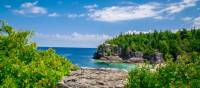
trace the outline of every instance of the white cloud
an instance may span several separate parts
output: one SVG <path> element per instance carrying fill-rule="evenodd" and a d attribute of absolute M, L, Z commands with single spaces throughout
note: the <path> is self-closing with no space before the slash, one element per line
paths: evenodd
<path fill-rule="evenodd" d="M 82 34 L 75 32 L 74 33 L 67 35 L 69 34 L 46 34 L 36 33 L 34 37 L 33 38 L 34 41 L 40 44 L 38 45 L 41 46 L 58 46 L 75 47 L 96 47 L 100 44 L 104 42 L 106 40 L 112 38 L 111 36 L 103 34 L 99 35 L 100 34 Z"/>
<path fill-rule="evenodd" d="M 39 6 L 37 6 L 38 2 L 39 1 L 34 1 L 36 2 L 28 2 L 21 4 L 21 5 L 20 9 L 15 10 L 13 11 L 19 14 L 46 14 L 47 13 L 47 9 L 43 7 Z"/>
<path fill-rule="evenodd" d="M 6 5 L 3 7 L 10 9 L 8 8 L 12 8 L 12 6 L 10 5 Z"/>
<path fill-rule="evenodd" d="M 49 17 L 56 17 L 61 16 L 57 13 L 56 12 L 48 14 Z"/>
<path fill-rule="evenodd" d="M 187 22 L 188 22 L 192 20 L 192 17 L 185 17 L 180 20 Z"/>
<path fill-rule="evenodd" d="M 182 1 L 174 3 L 166 4 L 157 3 L 153 2 L 139 5 L 135 4 L 126 5 L 118 6 L 114 6 L 106 7 L 99 9 L 96 8 L 88 9 L 89 13 L 87 16 L 91 19 L 96 21 L 113 22 L 124 21 L 131 20 L 135 20 L 147 18 L 153 18 L 159 20 L 165 19 L 169 19 L 169 20 L 173 19 L 172 16 L 173 14 L 178 13 L 190 7 L 192 7 L 196 6 L 197 0 L 182 0 Z"/>
<path fill-rule="evenodd" d="M 86 14 L 67 14 L 65 15 L 69 18 L 77 18 L 86 16 Z"/>
<path fill-rule="evenodd" d="M 200 28 L 200 16 L 196 18 L 195 18 L 193 22 L 193 26 L 198 27 L 196 28 Z"/>
<path fill-rule="evenodd" d="M 96 4 L 92 4 L 94 5 L 88 5 L 84 6 L 84 8 L 89 9 L 93 9 L 98 7 L 98 5 Z"/>
<path fill-rule="evenodd" d="M 159 20 L 161 20 L 165 18 L 162 16 L 157 16 L 153 18 Z"/>
<path fill-rule="evenodd" d="M 98 10 L 95 10 L 90 13 L 89 16 L 91 19 L 99 21 L 112 22 L 120 21 L 131 20 L 141 19 L 151 17 L 157 16 L 158 14 L 156 10 L 158 9 L 159 5 L 158 3 L 147 3 L 149 4 L 145 4 L 137 6 L 118 6 L 106 7 L 102 9 Z"/>
<path fill-rule="evenodd" d="M 148 33 L 152 32 L 152 30 L 146 31 L 140 31 L 134 30 L 130 30 L 124 33 L 127 34 L 137 34 L 144 33 Z"/>
<path fill-rule="evenodd" d="M 182 11 L 187 8 L 191 7 L 196 6 L 196 4 L 197 0 L 183 0 L 182 2 L 174 3 L 168 5 L 163 11 L 164 11 L 171 14 L 177 13 Z"/>
<path fill-rule="evenodd" d="M 123 5 L 136 5 L 136 3 L 131 2 L 133 1 L 124 0 L 120 3 Z"/>
<path fill-rule="evenodd" d="M 36 5 L 37 5 L 38 1 L 36 1 L 32 3 L 30 2 L 28 2 L 21 4 L 22 9 L 23 8 L 27 8 L 32 7 Z"/>

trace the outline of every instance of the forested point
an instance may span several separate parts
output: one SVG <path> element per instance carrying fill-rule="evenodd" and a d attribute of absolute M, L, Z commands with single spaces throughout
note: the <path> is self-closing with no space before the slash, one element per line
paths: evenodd
<path fill-rule="evenodd" d="M 190 54 L 193 52 L 195 52 L 200 53 L 200 29 L 194 29 L 196 28 L 188 30 L 186 29 L 182 29 L 176 32 L 166 31 L 157 31 L 146 33 L 142 33 L 142 32 L 138 34 L 133 33 L 125 34 L 121 34 L 118 36 L 112 39 L 106 41 L 104 44 L 116 45 L 122 48 L 122 51 L 124 55 L 128 55 L 131 52 L 137 52 L 139 51 L 147 55 L 152 55 L 156 53 L 154 52 L 161 52 L 163 55 L 163 57 L 165 60 L 172 57 L 172 58 L 177 59 L 178 56 L 184 53 L 189 54 Z M 101 48 L 104 48 L 102 43 L 98 48 L 98 50 L 101 50 Z M 108 51 L 107 53 L 109 53 Z"/>
<path fill-rule="evenodd" d="M 16 31 L 10 26 L 4 22 L 0 21 L 1 25 L 0 30 L 0 87 L 3 88 L 40 88 L 44 87 L 47 88 L 51 87 L 55 87 L 57 82 L 64 76 L 69 74 L 71 70 L 75 70 L 77 68 L 72 64 L 65 58 L 63 56 L 57 55 L 53 49 L 43 50 L 37 50 L 37 48 L 36 43 L 29 41 L 30 37 L 34 34 L 32 32 L 26 31 Z"/>
<path fill-rule="evenodd" d="M 122 51 L 122 53 L 124 56 L 128 55 L 132 52 L 141 52 L 147 55 L 153 55 L 157 52 L 161 52 L 165 61 L 166 62 L 155 65 L 153 64 L 149 65 L 147 62 L 143 67 L 138 67 L 129 72 L 128 81 L 125 87 L 128 88 L 199 88 L 200 86 L 200 29 L 182 29 L 176 32 L 166 31 L 159 31 L 161 32 L 156 31 L 148 33 L 141 33 L 137 34 L 133 33 L 129 34 L 121 34 L 118 36 L 112 39 L 106 41 L 106 42 L 99 46 L 97 50 L 102 51 L 100 50 L 105 50 L 105 45 L 121 47 Z M 112 55 L 112 49 L 111 52 L 106 52 L 104 53 L 109 53 L 105 55 Z"/>

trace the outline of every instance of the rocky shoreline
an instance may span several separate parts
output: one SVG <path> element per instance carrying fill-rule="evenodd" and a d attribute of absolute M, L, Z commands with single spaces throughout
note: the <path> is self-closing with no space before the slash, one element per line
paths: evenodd
<path fill-rule="evenodd" d="M 74 71 L 68 76 L 66 76 L 58 83 L 57 88 L 123 88 L 126 82 L 128 73 L 125 71 L 110 69 L 101 69 L 85 68 L 81 68 L 80 70 Z"/>
<path fill-rule="evenodd" d="M 133 51 L 135 52 L 128 50 L 129 51 L 125 51 L 122 49 L 123 48 L 117 45 L 103 44 L 99 47 L 98 47 L 97 51 L 95 53 L 93 58 L 96 59 L 100 60 L 104 60 L 105 62 L 116 63 L 116 62 L 119 63 L 140 63 L 149 62 L 153 64 L 157 64 L 162 63 L 164 62 L 163 58 L 163 54 L 161 53 L 157 50 L 155 50 L 153 54 L 145 54 L 144 52 L 138 51 Z"/>

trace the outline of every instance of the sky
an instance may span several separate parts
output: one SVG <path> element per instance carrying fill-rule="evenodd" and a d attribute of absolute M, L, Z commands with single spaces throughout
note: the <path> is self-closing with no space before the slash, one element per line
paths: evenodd
<path fill-rule="evenodd" d="M 183 28 L 187 28 L 200 27 L 200 0 L 0 0 L 0 19 L 5 21 L 19 31 L 23 30 L 34 31 L 34 34 L 31 38 L 32 41 L 37 43 L 38 46 L 59 47 L 96 47 L 100 44 L 104 42 L 105 40 L 110 39 L 122 33 L 129 33 L 150 32 L 154 30 L 170 30 L 174 31 Z"/>

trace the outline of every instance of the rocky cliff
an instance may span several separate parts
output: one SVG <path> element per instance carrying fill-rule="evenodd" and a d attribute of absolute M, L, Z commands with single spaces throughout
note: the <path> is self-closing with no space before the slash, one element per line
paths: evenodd
<path fill-rule="evenodd" d="M 162 63 L 163 61 L 163 54 L 157 51 L 155 51 L 155 53 L 150 55 L 139 51 L 134 51 L 134 52 L 130 50 L 124 50 L 119 46 L 117 45 L 103 44 L 99 46 L 96 53 L 94 55 L 94 59 L 98 59 L 103 60 L 109 62 L 115 62 L 132 63 L 142 63 L 146 61 L 150 61 L 149 62 L 154 64 L 158 63 Z"/>

